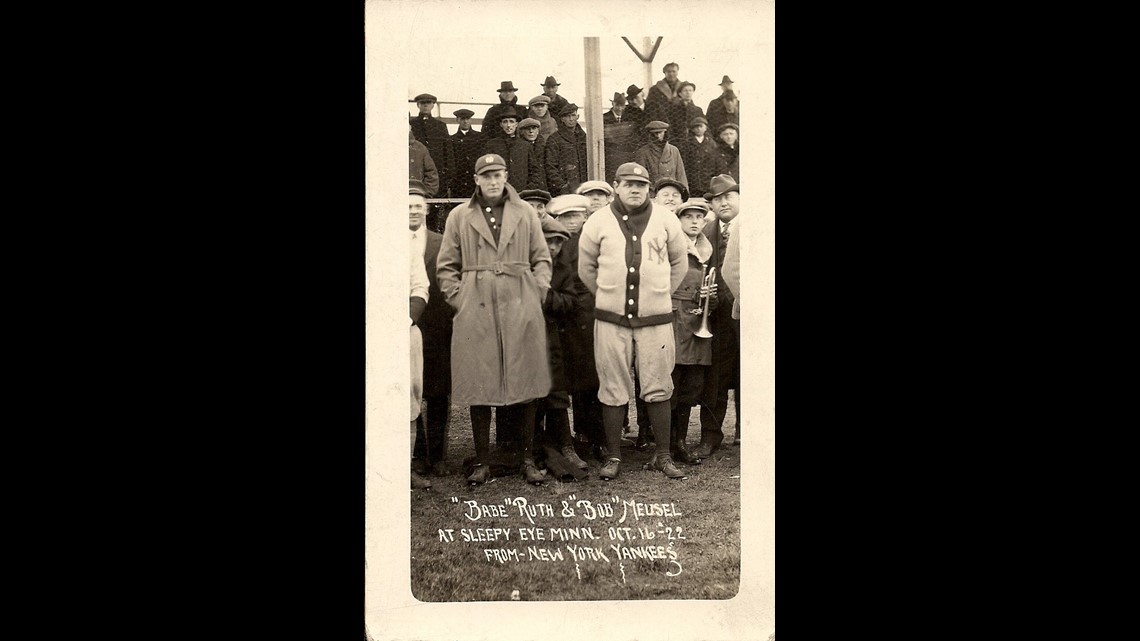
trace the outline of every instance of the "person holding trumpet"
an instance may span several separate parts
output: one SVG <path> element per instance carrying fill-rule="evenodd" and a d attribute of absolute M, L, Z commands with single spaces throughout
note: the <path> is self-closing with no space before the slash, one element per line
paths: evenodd
<path fill-rule="evenodd" d="M 672 294 L 673 325 L 676 349 L 675 364 L 672 374 L 674 392 L 671 400 L 672 412 L 670 435 L 670 452 L 674 461 L 692 465 L 700 464 L 701 460 L 689 452 L 685 444 L 692 407 L 698 404 L 707 372 L 712 364 L 712 335 L 709 331 L 709 313 L 717 308 L 716 268 L 709 269 L 709 260 L 713 252 L 712 244 L 703 233 L 704 219 L 709 210 L 709 204 L 703 198 L 695 197 L 682 203 L 675 211 L 687 240 L 687 271 L 681 283 Z"/>

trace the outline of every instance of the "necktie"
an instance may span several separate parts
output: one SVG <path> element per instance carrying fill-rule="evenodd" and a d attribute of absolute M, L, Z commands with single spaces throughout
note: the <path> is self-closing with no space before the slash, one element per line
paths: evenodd
<path fill-rule="evenodd" d="M 722 227 L 721 234 L 724 241 L 727 242 L 730 236 L 730 232 L 729 227 L 732 221 L 722 223 Z"/>

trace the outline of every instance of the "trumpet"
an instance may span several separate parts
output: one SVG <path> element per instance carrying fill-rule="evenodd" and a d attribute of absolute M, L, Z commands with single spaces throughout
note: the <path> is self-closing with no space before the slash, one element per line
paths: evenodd
<path fill-rule="evenodd" d="M 699 330 L 694 333 L 695 336 L 703 338 L 710 338 L 714 335 L 709 331 L 708 324 L 710 302 L 711 296 L 701 296 L 704 300 L 702 321 Z M 710 272 L 707 265 L 705 266 L 706 274 L 702 282 L 702 289 L 713 286 L 715 282 L 716 267 L 713 267 Z"/>

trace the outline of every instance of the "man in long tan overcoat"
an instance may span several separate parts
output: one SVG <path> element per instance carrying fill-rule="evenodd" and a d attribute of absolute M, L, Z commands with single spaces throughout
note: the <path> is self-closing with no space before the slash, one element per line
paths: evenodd
<path fill-rule="evenodd" d="M 548 293 L 552 269 L 551 257 L 537 217 L 532 209 L 507 182 L 506 162 L 497 153 L 480 156 L 475 165 L 476 192 L 470 200 L 452 210 L 447 219 L 437 260 L 437 282 L 447 302 L 456 310 L 451 346 L 452 404 L 470 406 L 477 462 L 467 482 L 478 485 L 490 479 L 489 446 L 491 407 L 498 407 L 498 423 L 516 425 L 522 437 L 523 458 L 522 473 L 530 483 L 544 479 L 534 466 L 532 455 L 535 400 L 546 396 L 551 388 L 544 319 L 541 306 Z"/>

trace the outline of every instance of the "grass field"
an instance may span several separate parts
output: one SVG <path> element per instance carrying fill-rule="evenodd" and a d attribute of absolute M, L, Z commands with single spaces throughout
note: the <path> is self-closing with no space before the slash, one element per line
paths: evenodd
<path fill-rule="evenodd" d="M 590 464 L 589 478 L 576 482 L 549 481 L 541 486 L 528 485 L 519 475 L 498 477 L 479 487 L 468 487 L 460 463 L 475 452 L 467 408 L 452 408 L 447 457 L 452 474 L 432 478 L 433 488 L 411 492 L 411 570 L 413 594 L 421 601 L 688 599 L 726 599 L 735 596 L 739 585 L 740 551 L 740 447 L 731 445 L 735 418 L 732 402 L 725 423 L 726 441 L 713 457 L 696 466 L 677 465 L 689 475 L 686 480 L 669 480 L 659 471 L 641 469 L 653 454 L 623 447 L 621 477 L 607 482 L 597 477 L 599 462 L 584 456 Z M 699 416 L 692 412 L 688 442 L 691 451 L 699 440 Z"/>

